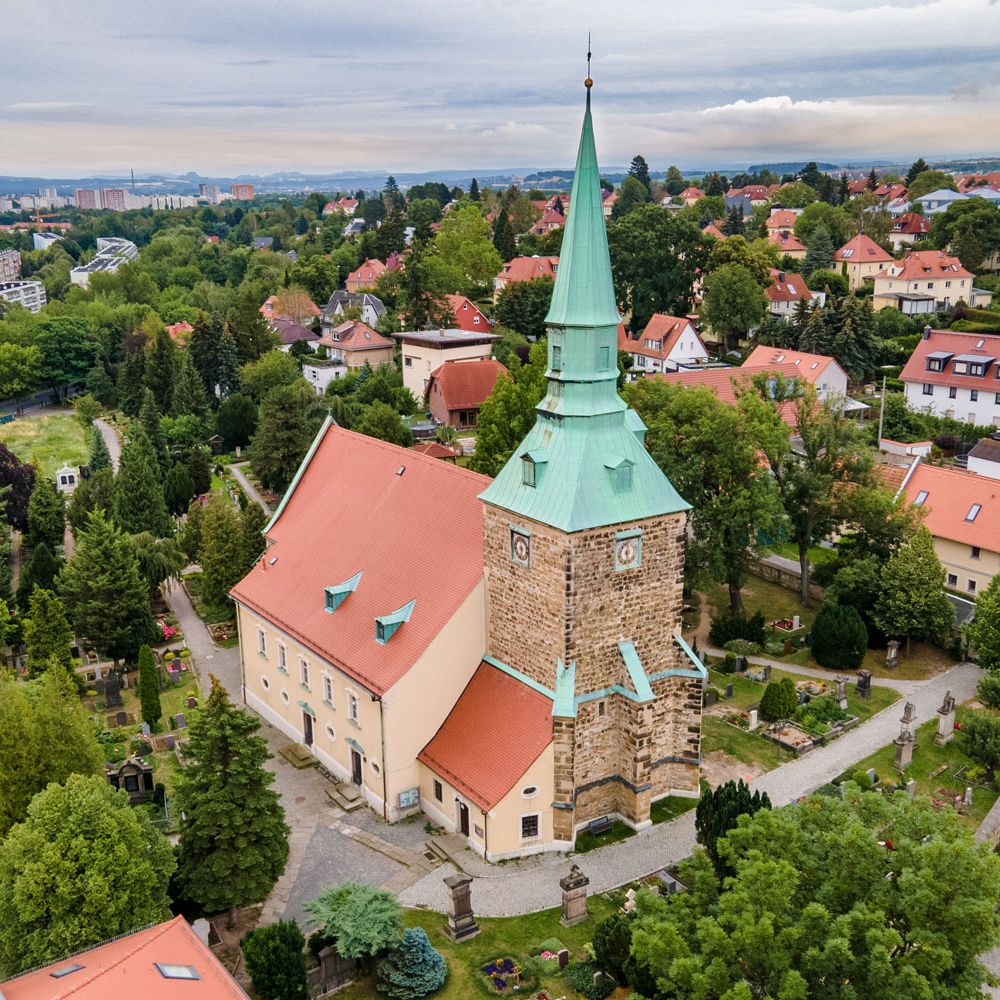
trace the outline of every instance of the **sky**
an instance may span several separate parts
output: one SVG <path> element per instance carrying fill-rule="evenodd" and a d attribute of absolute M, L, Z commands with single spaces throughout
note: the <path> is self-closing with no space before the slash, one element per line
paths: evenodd
<path fill-rule="evenodd" d="M 227 176 L 243 173 L 571 167 L 579 131 L 588 30 L 592 33 L 595 129 L 602 166 L 626 165 L 638 151 L 657 169 L 674 163 L 687 168 L 811 158 L 842 162 L 868 159 L 1000 155 L 1000 2 L 996 0 L 741 0 L 600 0 L 476 0 L 381 0 L 168 0 L 33 0 L 0 31 L 0 174 L 56 176 L 157 171 Z"/>

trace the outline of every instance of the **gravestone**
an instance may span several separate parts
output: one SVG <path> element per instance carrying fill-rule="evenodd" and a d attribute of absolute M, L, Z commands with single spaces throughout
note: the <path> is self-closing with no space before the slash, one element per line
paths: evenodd
<path fill-rule="evenodd" d="M 793 649 L 793 644 L 791 639 L 785 638 L 783 645 L 783 655 L 787 655 L 792 653 Z"/>
<path fill-rule="evenodd" d="M 973 789 L 971 786 L 967 786 L 965 790 L 964 799 L 964 805 L 967 807 L 971 807 L 973 804 Z"/>
<path fill-rule="evenodd" d="M 801 626 L 801 617 L 797 614 L 792 617 L 792 625 L 793 631 L 798 630 Z"/>
<path fill-rule="evenodd" d="M 906 785 L 906 793 L 912 800 L 915 796 L 917 788 L 917 783 L 915 779 L 910 779 Z"/>
<path fill-rule="evenodd" d="M 878 784 L 878 778 L 877 773 L 874 767 L 869 767 L 866 772 L 869 778 L 873 785 Z"/>
<path fill-rule="evenodd" d="M 587 892 L 589 884 L 589 878 L 584 875 L 577 865 L 573 864 L 568 875 L 558 882 L 562 890 L 562 910 L 561 921 L 562 925 L 567 927 L 572 926 L 586 919 L 588 914 L 587 903 Z"/>
<path fill-rule="evenodd" d="M 803 705 L 807 703 L 809 699 L 809 693 L 805 690 L 800 690 L 797 692 L 798 696 L 798 704 Z"/>
<path fill-rule="evenodd" d="M 148 723 L 143 722 L 140 726 L 140 731 L 142 735 L 147 736 L 151 735 L 151 729 Z"/>
<path fill-rule="evenodd" d="M 167 734 L 165 737 L 165 745 L 167 750 L 173 751 L 176 746 L 176 742 L 175 737 L 171 734 Z"/>
<path fill-rule="evenodd" d="M 635 908 L 636 891 L 631 887 L 626 893 L 626 899 L 623 908 L 626 912 L 632 912 Z"/>
<path fill-rule="evenodd" d="M 705 707 L 711 707 L 717 703 L 717 694 L 715 690 L 709 689 L 711 690 L 706 691 L 704 701 Z"/>
<path fill-rule="evenodd" d="M 747 666 L 747 658 L 743 656 L 737 656 L 735 663 L 735 669 L 737 673 L 741 673 L 745 671 Z"/>
<path fill-rule="evenodd" d="M 593 974 L 593 985 L 595 989 L 599 994 L 603 995 L 605 975 L 602 971 L 598 971 Z"/>
<path fill-rule="evenodd" d="M 748 731 L 754 731 L 758 726 L 758 709 L 750 709 L 748 712 Z"/>
<path fill-rule="evenodd" d="M 174 657 L 172 661 L 172 669 L 178 672 L 182 671 L 182 661 L 180 657 Z"/>
<path fill-rule="evenodd" d="M 870 671 L 866 670 L 859 670 L 857 674 L 856 692 L 858 696 L 866 700 L 870 699 L 871 693 L 871 683 L 872 675 Z"/>
<path fill-rule="evenodd" d="M 838 710 L 846 711 L 848 706 L 846 691 L 846 685 L 848 678 L 839 674 L 836 678 L 837 690 L 836 697 Z"/>
<path fill-rule="evenodd" d="M 949 689 L 946 694 L 942 705 L 938 710 L 938 728 L 934 739 L 935 745 L 944 746 L 950 742 L 954 735 L 954 731 L 956 708 L 956 702 Z"/>
<path fill-rule="evenodd" d="M 116 713 L 116 722 L 119 727 L 124 726 L 128 724 L 128 714 L 124 711 L 120 711 Z"/>
<path fill-rule="evenodd" d="M 730 683 L 726 685 L 725 691 L 725 695 L 726 699 L 730 699 L 734 697 L 734 684 Z"/>
<path fill-rule="evenodd" d="M 178 713 L 175 717 L 175 725 L 177 729 L 184 729 L 187 727 L 186 716 L 182 713 Z"/>
<path fill-rule="evenodd" d="M 771 678 L 772 667 L 768 664 L 763 667 L 763 671 L 764 673 L 763 678 L 764 682 L 769 682 Z"/>
<path fill-rule="evenodd" d="M 560 969 L 566 968 L 569 962 L 569 953 L 568 949 L 564 948 L 557 953 L 558 961 Z"/>
<path fill-rule="evenodd" d="M 107 708 L 113 708 L 122 706 L 124 702 L 121 693 L 121 681 L 119 675 L 112 671 L 107 676 L 104 680 L 104 691 L 105 703 Z"/>
<path fill-rule="evenodd" d="M 198 701 L 196 697 L 191 696 L 186 699 L 186 706 L 189 710 L 193 709 L 197 707 Z"/>
<path fill-rule="evenodd" d="M 444 932 L 456 943 L 474 938 L 481 932 L 475 921 L 471 903 L 471 877 L 461 872 L 443 879 L 449 891 L 451 910 L 448 914 L 448 921 Z"/>
<path fill-rule="evenodd" d="M 898 664 L 900 643 L 896 640 L 890 640 L 887 645 L 886 666 L 889 669 L 894 669 Z"/>
<path fill-rule="evenodd" d="M 894 741 L 896 748 L 894 758 L 894 767 L 902 773 L 911 765 L 915 739 L 913 728 L 916 718 L 915 707 L 912 702 L 907 701 L 904 707 L 904 712 L 901 718 L 901 728 L 899 736 Z"/>

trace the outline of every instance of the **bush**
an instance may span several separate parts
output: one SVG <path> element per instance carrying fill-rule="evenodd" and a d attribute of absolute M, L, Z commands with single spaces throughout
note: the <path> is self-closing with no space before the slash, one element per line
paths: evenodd
<path fill-rule="evenodd" d="M 404 931 L 400 944 L 378 966 L 378 979 L 377 988 L 395 1000 L 418 1000 L 440 989 L 445 983 L 447 971 L 444 959 L 432 946 L 423 928 L 409 928 Z"/>
<path fill-rule="evenodd" d="M 775 641 L 776 642 L 767 642 L 764 647 L 765 652 L 772 656 L 784 655 L 784 643 Z"/>
<path fill-rule="evenodd" d="M 977 685 L 977 694 L 978 698 L 986 707 L 994 709 L 1000 708 L 1000 674 L 992 673 L 987 673 L 982 676 Z"/>
<path fill-rule="evenodd" d="M 731 640 L 726 643 L 723 648 L 728 651 L 740 656 L 758 655 L 762 652 L 763 648 L 761 644 L 740 638 Z"/>
<path fill-rule="evenodd" d="M 734 674 L 736 671 L 736 658 L 735 654 L 731 652 L 727 652 L 723 660 L 718 667 L 719 671 L 724 674 Z"/>
<path fill-rule="evenodd" d="M 792 718 L 797 708 L 797 700 L 795 686 L 792 680 L 786 677 L 780 680 L 769 682 L 761 699 L 759 710 L 760 716 L 766 721 L 772 722 Z"/>
<path fill-rule="evenodd" d="M 824 667 L 839 670 L 854 670 L 861 666 L 868 644 L 868 633 L 860 614 L 852 607 L 826 600 L 821 608 L 811 629 L 813 657 Z"/>
<path fill-rule="evenodd" d="M 305 940 L 296 922 L 281 920 L 274 924 L 252 930 L 243 939 L 241 943 L 247 970 L 253 981 L 254 990 L 262 1000 L 307 1000 L 305 961 L 303 951 Z"/>
<path fill-rule="evenodd" d="M 552 937 L 544 940 L 538 944 L 534 950 L 535 955 L 545 951 L 557 953 L 565 948 L 564 943 L 556 937 Z"/>
<path fill-rule="evenodd" d="M 632 928 L 628 918 L 618 913 L 607 918 L 597 925 L 592 942 L 597 963 L 602 970 L 609 972 L 620 982 L 624 980 L 624 965 L 629 957 L 632 938 Z"/>
<path fill-rule="evenodd" d="M 765 630 L 765 622 L 763 614 L 759 611 L 749 618 L 738 613 L 728 612 L 712 620 L 710 628 L 710 639 L 715 645 L 722 646 L 734 639 L 744 639 L 761 645 L 766 641 Z"/>
<path fill-rule="evenodd" d="M 595 987 L 593 977 L 598 971 L 602 971 L 595 962 L 576 962 L 569 965 L 565 971 L 564 978 L 567 983 L 589 1000 L 604 1000 L 614 989 L 614 981 L 610 975 L 604 976 L 602 987 Z"/>
<path fill-rule="evenodd" d="M 873 786 L 873 781 L 866 771 L 862 770 L 856 770 L 852 777 L 852 781 L 860 787 L 864 791 L 870 790 Z"/>

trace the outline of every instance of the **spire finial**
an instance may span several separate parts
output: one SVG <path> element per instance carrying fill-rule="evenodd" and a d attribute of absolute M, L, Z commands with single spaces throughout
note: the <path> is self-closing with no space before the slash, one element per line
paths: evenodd
<path fill-rule="evenodd" d="M 584 83 L 585 87 L 589 90 L 593 87 L 593 81 L 591 77 L 591 36 L 589 31 L 588 33 L 587 70 L 587 76 Z"/>

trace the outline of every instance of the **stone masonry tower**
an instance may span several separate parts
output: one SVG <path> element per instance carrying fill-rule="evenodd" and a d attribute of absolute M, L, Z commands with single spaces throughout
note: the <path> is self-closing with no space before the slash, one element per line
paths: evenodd
<path fill-rule="evenodd" d="M 616 392 L 619 317 L 612 280 L 591 116 L 589 77 L 585 113 L 561 257 L 548 314 L 548 392 L 537 408 L 536 423 L 484 494 L 484 540 L 489 608 L 488 653 L 552 695 L 555 760 L 554 822 L 557 841 L 573 842 L 576 830 L 595 817 L 617 815 L 636 828 L 648 824 L 651 801 L 673 791 L 698 791 L 702 665 L 680 638 L 687 505 L 650 457 L 643 444 L 645 427 Z"/>

